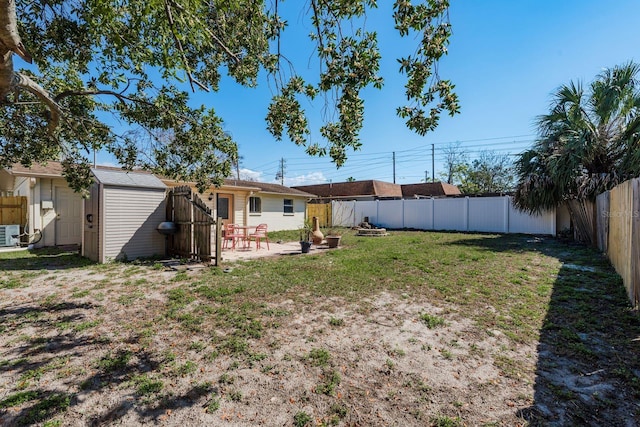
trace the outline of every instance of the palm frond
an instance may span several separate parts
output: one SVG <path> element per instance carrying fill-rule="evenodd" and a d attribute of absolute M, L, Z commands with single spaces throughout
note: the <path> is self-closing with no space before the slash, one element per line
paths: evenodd
<path fill-rule="evenodd" d="M 603 70 L 589 86 L 587 92 L 580 82 L 571 82 L 558 88 L 553 94 L 549 112 L 537 118 L 538 138 L 531 149 L 521 154 L 515 163 L 518 183 L 516 189 L 515 204 L 523 210 L 534 211 L 556 206 L 564 200 L 575 199 L 593 200 L 596 195 L 629 178 L 640 176 L 640 89 L 639 84 L 640 65 L 631 62 L 614 68 Z"/>

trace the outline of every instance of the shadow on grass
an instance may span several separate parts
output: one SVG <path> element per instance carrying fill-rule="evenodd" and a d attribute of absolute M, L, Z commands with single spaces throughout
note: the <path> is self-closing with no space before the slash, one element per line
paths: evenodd
<path fill-rule="evenodd" d="M 76 357 L 109 345 L 110 339 L 97 333 L 84 334 L 75 329 L 87 321 L 88 313 L 100 309 L 99 304 L 60 302 L 37 306 L 31 305 L 0 310 L 0 331 L 7 328 L 31 330 L 30 335 L 22 335 L 13 347 L 2 355 L 4 359 L 0 359 L 0 373 L 14 376 L 17 380 L 12 393 L 0 397 L 0 425 L 31 425 L 45 423 L 70 410 L 97 392 L 124 388 L 132 390 L 112 405 L 106 401 L 104 411 L 96 417 L 81 421 L 94 425 L 109 425 L 119 422 L 133 410 L 144 423 L 159 424 L 168 410 L 204 404 L 202 397 L 216 391 L 208 386 L 195 386 L 183 395 L 166 394 L 163 389 L 168 361 L 161 355 L 139 347 L 141 337 L 135 335 L 125 342 L 139 348 L 136 352 L 127 349 L 110 351 L 83 368 L 90 372 L 87 377 L 68 370 L 79 368 L 70 362 Z M 40 380 L 44 375 L 56 372 L 56 384 L 48 388 Z"/>
<path fill-rule="evenodd" d="M 94 262 L 81 256 L 77 250 L 70 251 L 60 248 L 43 248 L 30 251 L 0 252 L 0 271 L 35 270 L 57 270 L 71 268 L 78 268 L 93 264 Z"/>
<path fill-rule="evenodd" d="M 538 357 L 536 369 L 534 403 L 528 408 L 519 411 L 518 415 L 534 426 L 554 426 L 577 425 L 595 426 L 610 425 L 640 425 L 640 356 L 640 314 L 631 308 L 622 281 L 605 257 L 593 249 L 548 238 L 512 235 L 460 240 L 449 243 L 495 252 L 517 252 L 536 251 L 559 260 L 561 265 L 553 286 L 537 349 Z"/>

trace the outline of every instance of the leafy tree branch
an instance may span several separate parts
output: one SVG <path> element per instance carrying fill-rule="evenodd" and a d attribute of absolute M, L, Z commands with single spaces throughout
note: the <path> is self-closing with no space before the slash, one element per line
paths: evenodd
<path fill-rule="evenodd" d="M 363 125 L 365 105 L 361 92 L 368 87 L 382 88 L 377 32 L 365 29 L 366 13 L 378 6 L 374 0 L 310 0 L 303 11 L 314 29 L 310 35 L 321 68 L 315 77 L 297 75 L 293 64 L 282 54 L 281 37 L 288 24 L 282 17 L 282 2 L 253 0 L 56 0 L 41 2 L 0 0 L 0 167 L 64 159 L 65 173 L 75 189 L 87 187 L 87 151 L 105 149 L 111 151 L 126 168 L 144 167 L 176 179 L 196 181 L 201 188 L 221 182 L 237 159 L 237 147 L 223 130 L 223 122 L 213 109 L 193 105 L 193 91 L 217 91 L 224 73 L 241 85 L 256 86 L 263 71 L 276 82 L 276 91 L 266 115 L 267 127 L 276 139 L 288 138 L 312 155 L 329 155 L 338 167 L 346 161 L 349 152 L 362 147 L 359 135 Z M 436 128 L 441 111 L 454 115 L 459 109 L 452 84 L 438 75 L 437 63 L 445 53 L 451 31 L 447 16 L 448 2 L 443 0 L 413 2 L 405 0 L 394 2 L 395 26 L 403 37 L 419 35 L 420 42 L 414 54 L 400 60 L 400 72 L 407 75 L 406 93 L 409 104 L 397 110 L 410 128 L 421 134 Z M 323 140 L 312 140 L 305 103 L 321 95 L 327 101 L 324 120 L 317 131 Z M 14 54 L 33 65 L 17 69 L 13 61 Z M 118 136 L 107 123 L 130 128 Z M 180 88 L 187 82 L 191 93 Z M 290 7 L 302 7 L 294 1 Z"/>

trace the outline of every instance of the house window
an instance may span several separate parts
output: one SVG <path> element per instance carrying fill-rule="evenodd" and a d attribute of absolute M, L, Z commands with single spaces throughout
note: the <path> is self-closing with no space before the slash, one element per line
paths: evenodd
<path fill-rule="evenodd" d="M 261 213 L 261 198 L 259 197 L 250 197 L 249 200 L 249 212 L 252 213 L 256 214 Z"/>
<path fill-rule="evenodd" d="M 294 212 L 294 208 L 293 199 L 284 199 L 283 212 L 285 214 L 293 214 Z"/>

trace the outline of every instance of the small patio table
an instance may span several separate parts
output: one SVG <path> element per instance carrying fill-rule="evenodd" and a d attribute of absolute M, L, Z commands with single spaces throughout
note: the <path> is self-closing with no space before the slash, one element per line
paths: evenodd
<path fill-rule="evenodd" d="M 242 231 L 244 235 L 243 242 L 243 249 L 250 249 L 251 245 L 248 237 L 250 233 L 249 234 L 249 230 L 254 229 L 258 226 L 250 226 L 246 225 L 242 226 L 241 225 L 237 225 L 233 227 L 238 231 Z"/>

